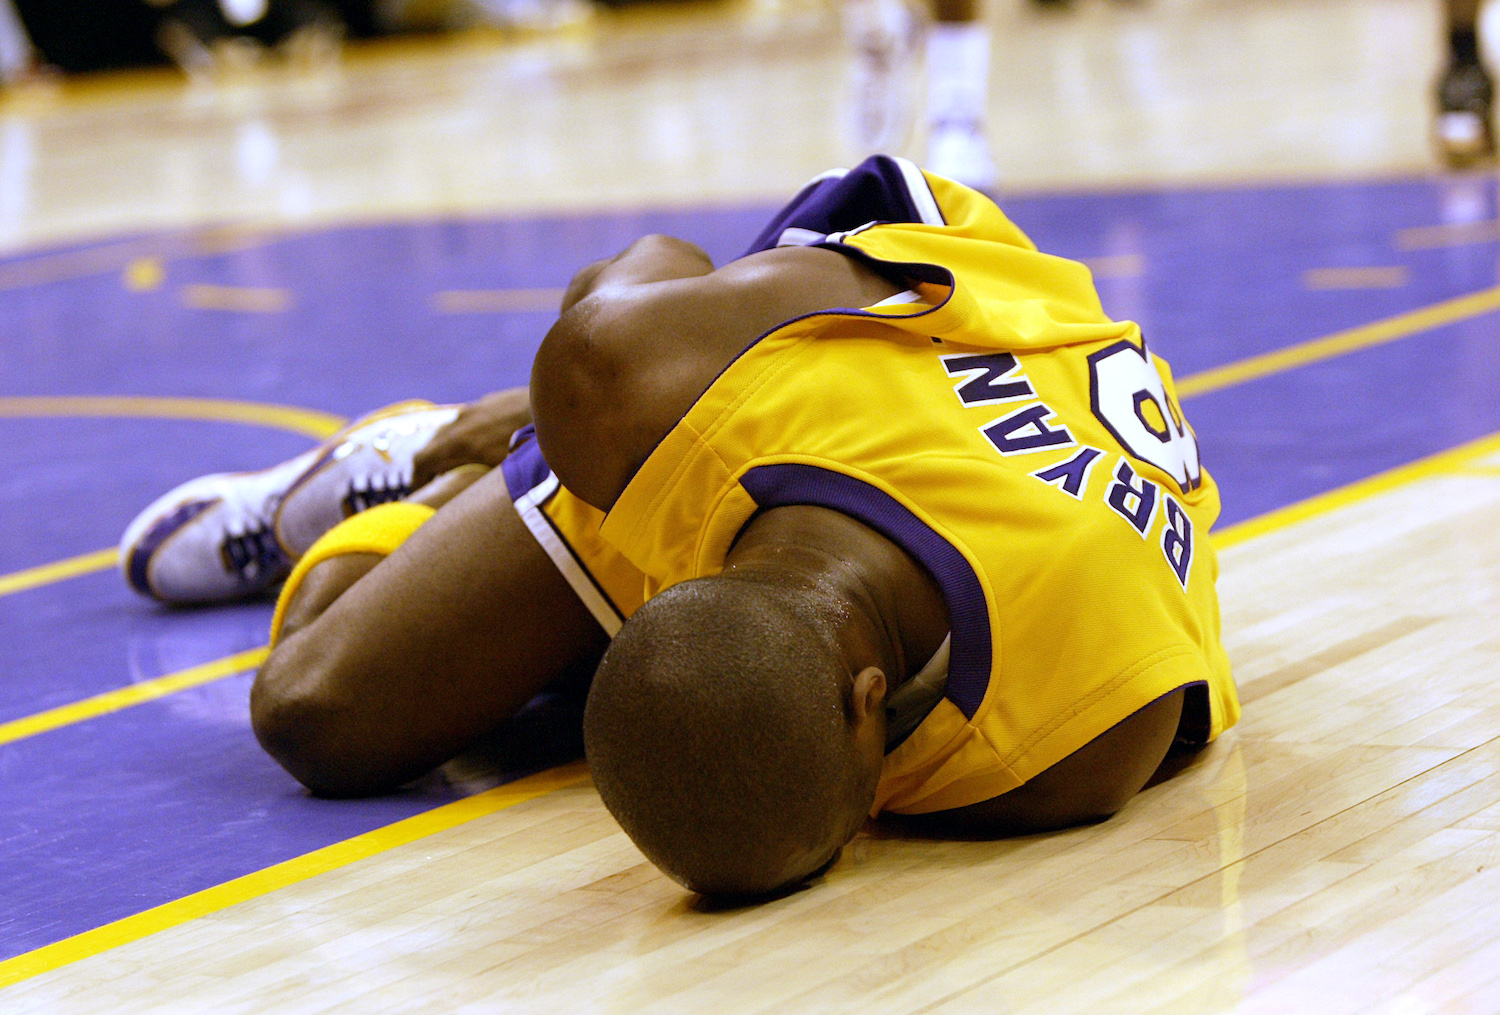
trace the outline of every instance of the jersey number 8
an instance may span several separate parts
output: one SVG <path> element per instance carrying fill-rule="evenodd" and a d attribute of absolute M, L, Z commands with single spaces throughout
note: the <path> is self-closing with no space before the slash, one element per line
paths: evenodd
<path fill-rule="evenodd" d="M 1130 456 L 1155 466 L 1173 478 L 1183 494 L 1197 487 L 1202 480 L 1197 440 L 1176 403 L 1166 394 L 1164 383 L 1143 340 L 1140 347 L 1124 339 L 1089 356 L 1092 411 Z"/>

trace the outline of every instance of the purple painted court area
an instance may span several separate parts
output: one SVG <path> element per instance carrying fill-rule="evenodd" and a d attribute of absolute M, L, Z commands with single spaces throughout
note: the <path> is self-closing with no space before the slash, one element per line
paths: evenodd
<path fill-rule="evenodd" d="M 526 380 L 531 356 L 550 322 L 548 312 L 443 313 L 440 292 L 562 288 L 576 269 L 652 230 L 700 241 L 720 261 L 744 249 L 773 208 L 746 208 L 563 218 L 374 225 L 265 236 L 228 253 L 195 255 L 191 236 L 135 237 L 131 250 L 162 255 L 167 274 L 159 287 L 132 292 L 117 264 L 50 251 L 32 283 L 25 278 L 38 253 L 0 263 L 0 395 L 110 395 L 209 396 L 298 405 L 350 416 L 406 396 L 455 401 Z M 363 802 L 312 801 L 259 751 L 249 730 L 243 675 L 0 747 L 0 958 L 8 957 L 411 815 L 468 791 L 433 779 L 401 795 Z M 1003 203 L 1046 251 L 1098 261 L 1102 300 L 1112 315 L 1137 319 L 1179 377 L 1496 285 L 1497 242 L 1415 248 L 1400 230 L 1496 219 L 1495 181 L 1456 178 L 1372 184 L 1027 197 Z M 1500 345 L 1496 315 L 1483 315 L 1383 346 L 1194 398 L 1185 405 L 1224 493 L 1226 521 L 1242 520 L 1500 428 Z M 262 467 L 310 445 L 310 439 L 258 426 L 176 420 L 0 419 L 0 575 L 107 547 L 138 508 L 172 485 L 203 472 Z M 111 571 L 0 597 L 0 723 L 262 645 L 269 613 L 265 602 L 197 612 L 166 610 L 135 597 Z M 183 287 L 203 284 L 282 290 L 286 309 L 265 313 L 191 308 Z M 1402 267 L 1407 281 L 1391 288 L 1317 291 L 1303 286 L 1308 268 Z"/>

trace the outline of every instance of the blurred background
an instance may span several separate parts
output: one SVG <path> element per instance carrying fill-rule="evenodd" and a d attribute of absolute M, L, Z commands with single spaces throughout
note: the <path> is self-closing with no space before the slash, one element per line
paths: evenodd
<path fill-rule="evenodd" d="M 958 6 L 988 51 L 924 47 L 922 34 L 955 11 L 873 0 L 664 0 L 605 4 L 588 0 L 2 0 L 0 58 L 7 83 L 0 95 L 0 250 L 191 223 L 255 220 L 291 224 L 365 217 L 610 208 L 779 199 L 816 172 L 880 149 L 927 159 L 947 101 L 928 77 L 954 66 L 965 78 L 949 88 L 979 124 L 992 165 L 969 175 L 1002 193 L 1427 174 L 1447 164 L 1434 135 L 1439 77 L 1449 62 L 1446 12 L 1439 0 L 995 0 Z"/>
<path fill-rule="evenodd" d="M 348 418 L 404 397 L 453 402 L 524 382 L 572 272 L 653 230 L 687 237 L 722 261 L 744 250 L 776 207 L 813 175 L 883 149 L 990 191 L 1043 250 L 1087 263 L 1107 313 L 1140 322 L 1154 351 L 1168 360 L 1224 502 L 1221 525 L 1244 522 L 1500 431 L 1500 232 L 1484 39 L 1497 12 L 1469 0 L 147 0 L 0 0 L 0 727 L 134 687 L 188 687 L 150 704 L 15 737 L 0 760 L 0 961 L 426 810 L 475 788 L 462 772 L 377 801 L 313 801 L 256 746 L 248 724 L 249 671 L 267 635 L 269 602 L 175 612 L 136 596 L 116 574 L 114 548 L 128 520 L 159 494 L 205 472 L 260 469 L 305 450 Z M 1328 644 L 1383 645 L 1408 621 L 1371 619 L 1352 592 L 1343 619 L 1304 609 L 1228 634 L 1235 659 L 1324 659 Z M 1416 495 L 1396 532 L 1428 527 L 1433 507 Z M 1363 560 L 1372 531 L 1354 528 L 1342 546 Z"/>

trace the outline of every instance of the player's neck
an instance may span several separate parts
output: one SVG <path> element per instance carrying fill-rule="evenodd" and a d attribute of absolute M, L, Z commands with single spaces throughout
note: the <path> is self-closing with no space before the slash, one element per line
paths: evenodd
<path fill-rule="evenodd" d="M 771 510 L 753 521 L 728 556 L 726 575 L 769 580 L 806 591 L 820 614 L 832 627 L 853 673 L 870 664 L 881 668 L 892 690 L 926 663 L 948 632 L 946 610 L 932 580 L 903 551 L 871 529 L 838 512 L 808 505 Z"/>

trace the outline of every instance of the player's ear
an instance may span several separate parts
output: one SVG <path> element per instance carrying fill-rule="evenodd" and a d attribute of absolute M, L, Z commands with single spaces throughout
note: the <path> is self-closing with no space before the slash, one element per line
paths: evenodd
<path fill-rule="evenodd" d="M 882 670 L 873 666 L 867 666 L 854 677 L 852 693 L 852 707 L 854 723 L 857 727 L 870 716 L 884 714 L 883 708 L 887 691 L 886 679 Z"/>

